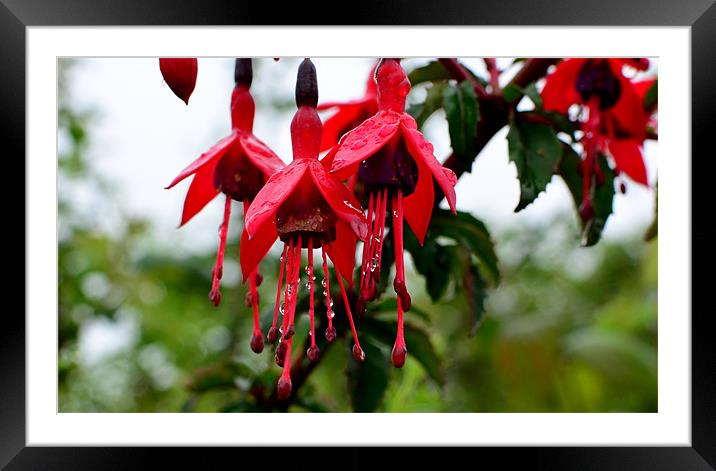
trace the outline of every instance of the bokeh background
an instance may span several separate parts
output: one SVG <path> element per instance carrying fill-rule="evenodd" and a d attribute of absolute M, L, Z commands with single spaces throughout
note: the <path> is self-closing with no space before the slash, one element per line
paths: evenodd
<path fill-rule="evenodd" d="M 241 224 L 238 204 L 231 222 L 222 286 L 223 304 L 216 309 L 207 301 L 222 211 L 220 198 L 211 203 L 186 226 L 177 230 L 188 180 L 171 190 L 163 189 L 181 169 L 230 131 L 229 100 L 233 84 L 233 59 L 200 57 L 197 86 L 187 107 L 164 85 L 156 58 L 85 58 L 59 60 L 58 109 L 59 288 L 58 375 L 60 412 L 204 412 L 257 410 L 251 395 L 257 384 L 271 385 L 280 374 L 268 347 L 261 356 L 250 352 L 251 312 L 244 304 L 246 289 L 241 285 L 237 251 Z M 409 283 L 417 313 L 416 320 L 432 346 L 431 358 L 418 361 L 410 354 L 403 370 L 392 369 L 383 350 L 370 380 L 366 382 L 349 354 L 350 343 L 342 339 L 324 355 L 303 386 L 290 411 L 471 412 L 553 412 L 657 411 L 657 239 L 642 240 L 654 218 L 657 144 L 648 140 L 645 150 L 651 189 L 627 181 L 627 194 L 617 193 L 601 242 L 587 249 L 579 246 L 578 223 L 570 193 L 563 181 L 555 176 L 545 192 L 527 209 L 514 213 L 520 194 L 514 166 L 508 159 L 505 129 L 496 135 L 457 185 L 458 208 L 485 222 L 494 240 L 502 276 L 500 283 L 487 291 L 485 318 L 474 336 L 470 336 L 471 312 L 456 286 L 434 304 L 407 256 Z M 288 126 L 294 112 L 293 93 L 298 59 L 284 58 L 277 62 L 269 58 L 254 60 L 255 133 L 287 162 L 292 158 Z M 321 102 L 361 97 L 374 59 L 315 58 Z M 450 154 L 450 144 L 444 112 L 438 110 L 423 128 L 439 159 Z M 265 264 L 261 300 L 273 300 L 278 251 Z M 507 58 L 498 60 L 505 82 L 518 67 Z M 460 59 L 475 72 L 485 74 L 481 59 Z M 413 102 L 424 100 L 425 88 L 415 87 L 408 99 Z M 406 70 L 426 64 L 428 59 L 406 59 Z M 272 302 L 262 301 L 263 320 L 273 312 Z"/>

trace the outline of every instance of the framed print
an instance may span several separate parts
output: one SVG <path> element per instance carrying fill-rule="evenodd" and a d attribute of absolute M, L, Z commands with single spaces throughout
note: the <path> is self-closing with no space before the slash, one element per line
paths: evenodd
<path fill-rule="evenodd" d="M 371 2 L 354 5 L 340 27 L 314 15 L 322 8 L 214 2 L 94 4 L 83 0 L 59 2 L 4 0 L 0 12 L 3 66 L 3 132 L 8 150 L 4 239 L 11 267 L 25 265 L 24 278 L 8 270 L 8 300 L 21 299 L 22 309 L 8 309 L 3 334 L 0 460 L 10 469 L 108 468 L 138 464 L 151 455 L 182 462 L 233 459 L 232 446 L 348 446 L 475 447 L 504 461 L 505 447 L 515 447 L 506 462 L 548 468 L 715 469 L 716 386 L 709 303 L 705 303 L 713 257 L 707 146 L 710 134 L 716 9 L 710 1 L 687 1 L 675 6 L 612 2 L 579 6 L 557 1 L 471 3 Z M 365 452 L 333 450 L 358 465 L 370 463 Z"/>

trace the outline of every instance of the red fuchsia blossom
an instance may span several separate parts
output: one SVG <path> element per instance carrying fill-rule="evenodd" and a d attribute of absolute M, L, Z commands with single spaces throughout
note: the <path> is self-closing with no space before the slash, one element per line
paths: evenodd
<path fill-rule="evenodd" d="M 576 104 L 580 106 L 583 135 L 581 139 L 584 151 L 580 168 L 583 180 L 583 198 L 579 213 L 584 220 L 592 219 L 594 212 L 590 197 L 593 176 L 598 186 L 605 179 L 598 162 L 598 155 L 611 155 L 614 160 L 616 174 L 623 172 L 636 182 L 644 185 L 648 184 L 641 148 L 644 139 L 647 118 L 643 105 L 643 101 L 631 80 L 623 75 L 624 65 L 644 71 L 649 63 L 647 59 L 593 59 L 567 59 L 558 64 L 554 72 L 548 76 L 541 94 L 545 110 L 566 114 L 569 108 Z"/>
<path fill-rule="evenodd" d="M 306 354 L 311 361 L 318 360 L 319 352 L 315 339 L 313 250 L 321 248 L 322 256 L 328 327 L 325 333 L 327 341 L 334 341 L 336 334 L 332 322 L 333 315 L 326 255 L 331 258 L 338 272 L 336 277 L 341 293 L 354 339 L 353 356 L 361 362 L 365 357 L 359 342 L 342 278 L 349 280 L 353 271 L 356 237 L 364 240 L 368 232 L 367 223 L 362 209 L 356 199 L 337 177 L 329 173 L 318 160 L 322 129 L 321 121 L 316 111 L 318 93 L 315 66 L 306 58 L 299 67 L 296 88 L 296 101 L 298 109 L 291 123 L 293 161 L 270 178 L 256 196 L 246 215 L 246 234 L 240 246 L 241 264 L 244 277 L 253 272 L 278 237 L 284 243 L 274 315 L 268 338 L 273 343 L 281 336 L 276 352 L 276 362 L 284 369 L 276 387 L 279 399 L 287 399 L 291 393 L 290 361 L 300 277 L 301 251 L 307 248 L 307 261 L 306 272 L 308 276 L 310 329 L 310 345 Z M 285 269 L 284 304 L 280 303 Z M 283 315 L 280 329 L 276 328 L 279 311 Z"/>
<path fill-rule="evenodd" d="M 378 110 L 377 89 L 374 76 L 375 72 L 375 65 L 371 70 L 367 81 L 364 96 L 355 100 L 344 102 L 326 102 L 318 105 L 317 110 L 320 111 L 336 109 L 337 111 L 323 122 L 323 132 L 320 150 L 321 152 L 331 149 L 345 133 L 353 129 L 367 119 L 376 114 Z"/>
<path fill-rule="evenodd" d="M 251 59 L 237 59 L 235 71 L 235 87 L 232 94 L 231 105 L 232 132 L 184 169 L 166 188 L 171 188 L 184 179 L 193 175 L 193 179 L 187 193 L 184 204 L 180 227 L 186 223 L 221 192 L 226 195 L 223 220 L 220 229 L 220 242 L 215 266 L 212 273 L 212 286 L 209 297 L 214 306 L 218 306 L 221 300 L 220 283 L 223 272 L 223 262 L 232 200 L 243 202 L 244 214 L 269 177 L 285 166 L 282 160 L 252 133 L 255 109 L 255 105 L 249 89 L 252 81 L 252 70 Z M 256 266 L 250 274 L 250 290 L 246 302 L 248 307 L 253 307 L 254 321 L 254 329 L 251 345 L 253 352 L 260 353 L 263 349 L 263 335 L 259 326 L 257 286 L 261 283 L 262 278 Z"/>
<path fill-rule="evenodd" d="M 416 121 L 405 111 L 405 100 L 412 86 L 397 59 L 384 59 L 378 67 L 376 77 L 379 112 L 342 137 L 338 145 L 322 161 L 338 178 L 345 179 L 356 173 L 368 196 L 367 216 L 369 223 L 368 237 L 363 247 L 358 313 L 363 312 L 366 302 L 375 299 L 380 274 L 381 256 L 387 212 L 392 216 L 396 269 L 394 288 L 398 296 L 398 332 L 392 355 L 393 364 L 398 368 L 404 364 L 407 351 L 403 331 L 403 312 L 410 309 L 411 299 L 406 286 L 403 254 L 403 220 L 406 220 L 422 245 L 429 224 L 434 204 L 434 180 L 445 194 L 451 210 L 456 213 L 454 187 L 457 180 L 454 172 L 442 166 L 434 155 L 433 147 L 417 129 Z"/>
<path fill-rule="evenodd" d="M 195 87 L 198 69 L 198 63 L 196 58 L 159 58 L 160 70 L 164 79 L 174 94 L 182 100 L 188 105 L 188 101 Z"/>

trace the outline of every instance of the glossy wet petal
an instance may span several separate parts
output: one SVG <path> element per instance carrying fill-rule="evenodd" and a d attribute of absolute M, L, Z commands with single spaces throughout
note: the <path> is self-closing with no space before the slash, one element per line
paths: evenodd
<path fill-rule="evenodd" d="M 424 239 L 431 217 L 434 204 L 434 188 L 432 174 L 422 159 L 415 159 L 418 166 L 418 181 L 414 192 L 404 199 L 403 205 L 404 217 L 421 245 L 424 243 Z"/>
<path fill-rule="evenodd" d="M 211 201 L 219 192 L 214 186 L 213 178 L 217 160 L 201 168 L 195 174 L 189 187 L 184 203 L 182 216 L 180 227 L 185 224 Z"/>
<path fill-rule="evenodd" d="M 631 81 L 622 75 L 618 75 L 621 86 L 621 93 L 619 99 L 615 105 L 609 112 L 617 122 L 617 128 L 635 138 L 641 140 L 644 136 L 647 116 L 643 108 L 643 102 L 640 98 Z"/>
<path fill-rule="evenodd" d="M 280 205 L 290 194 L 304 175 L 306 168 L 306 160 L 293 161 L 293 162 L 278 172 L 271 176 L 264 186 L 255 197 L 248 211 L 245 216 L 245 225 L 249 235 L 252 238 L 256 236 L 261 226 L 268 221 L 275 227 L 275 215 L 276 211 Z"/>
<path fill-rule="evenodd" d="M 581 98 L 576 89 L 576 82 L 578 73 L 586 59 L 566 59 L 559 63 L 553 73 L 547 76 L 545 84 L 541 94 L 544 109 L 548 111 L 555 111 L 561 113 L 566 113 L 569 107 L 573 104 L 581 102 Z"/>
<path fill-rule="evenodd" d="M 416 161 L 421 159 L 432 175 L 444 193 L 450 208 L 455 214 L 456 210 L 456 195 L 454 187 L 457 180 L 454 173 L 442 166 L 442 165 L 433 154 L 434 148 L 424 137 L 418 130 L 401 125 L 403 134 L 408 150 Z"/>
<path fill-rule="evenodd" d="M 317 161 L 309 161 L 310 173 L 317 187 L 331 208 L 336 214 L 340 220 L 344 221 L 350 228 L 361 240 L 365 240 L 368 232 L 368 224 L 363 212 L 362 208 L 354 196 L 336 176 L 330 173 Z"/>
<path fill-rule="evenodd" d="M 198 171 L 199 169 L 213 160 L 218 161 L 237 139 L 237 134 L 233 131 L 230 135 L 222 139 L 183 170 L 180 173 L 166 188 L 167 189 L 171 188 L 184 179 Z"/>
<path fill-rule="evenodd" d="M 395 134 L 398 130 L 400 118 L 399 113 L 381 111 L 342 137 L 331 168 L 332 172 L 336 174 L 343 180 L 356 171 L 358 164 L 384 146 Z"/>
<path fill-rule="evenodd" d="M 238 134 L 238 139 L 245 154 L 255 166 L 259 168 L 264 174 L 267 179 L 287 165 L 264 143 L 252 134 L 242 132 Z"/>
<path fill-rule="evenodd" d="M 242 273 L 242 283 L 245 283 L 249 278 L 251 274 L 260 262 L 266 255 L 278 237 L 275 224 L 270 222 L 266 222 L 260 226 L 256 235 L 250 240 L 246 228 L 242 232 L 240 247 L 240 262 Z"/>
<path fill-rule="evenodd" d="M 629 139 L 613 139 L 608 143 L 609 151 L 615 161 L 618 168 L 636 182 L 644 185 L 648 185 L 647 174 L 641 150 L 640 141 Z"/>

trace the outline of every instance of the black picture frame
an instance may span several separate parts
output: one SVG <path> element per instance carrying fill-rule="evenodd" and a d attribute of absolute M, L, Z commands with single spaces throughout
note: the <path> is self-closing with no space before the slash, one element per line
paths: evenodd
<path fill-rule="evenodd" d="M 0 185 L 5 223 L 0 230 L 0 239 L 4 248 L 6 305 L 18 304 L 17 308 L 6 308 L 0 328 L 0 464 L 10 470 L 43 469 L 123 469 L 148 466 L 150 457 L 184 464 L 199 463 L 204 470 L 226 459 L 235 462 L 242 453 L 229 449 L 201 449 L 101 447 L 26 447 L 25 402 L 25 319 L 20 313 L 25 309 L 25 254 L 33 248 L 26 245 L 24 195 L 33 190 L 32 175 L 25 174 L 25 106 L 26 26 L 192 25 L 326 25 L 330 24 L 361 25 L 550 25 L 583 26 L 606 25 L 691 26 L 692 120 L 692 155 L 666 155 L 662 158 L 692 159 L 692 249 L 692 300 L 692 312 L 667 312 L 659 315 L 692 316 L 692 426 L 691 447 L 562 447 L 501 449 L 485 447 L 468 462 L 498 459 L 500 463 L 542 469 L 627 469 L 631 470 L 716 469 L 716 353 L 712 341 L 714 307 L 708 294 L 712 280 L 710 269 L 716 262 L 716 230 L 711 227 L 714 156 L 710 147 L 716 98 L 716 63 L 712 47 L 716 46 L 716 7 L 713 0 L 651 1 L 647 0 L 586 2 L 571 0 L 443 0 L 438 2 L 427 0 L 394 1 L 368 0 L 346 4 L 307 1 L 287 2 L 278 8 L 273 2 L 138 0 L 0 0 L 0 115 L 5 177 Z M 373 460 L 364 451 L 331 449 L 336 458 L 314 452 L 312 456 L 359 468 Z M 262 449 L 257 456 L 263 462 L 270 452 Z M 411 455 L 424 454 L 426 449 L 413 449 Z M 297 460 L 297 449 L 285 452 Z"/>

